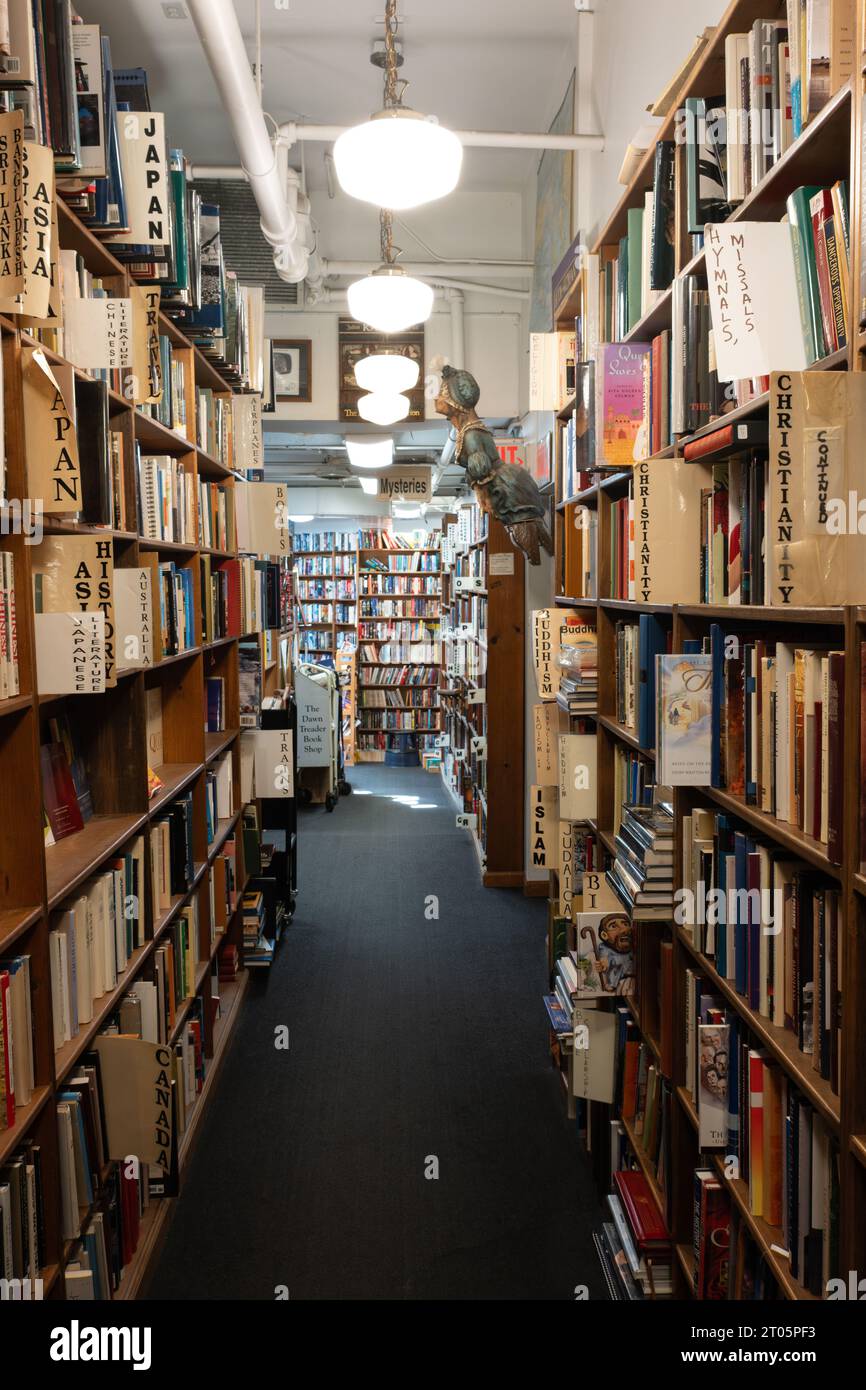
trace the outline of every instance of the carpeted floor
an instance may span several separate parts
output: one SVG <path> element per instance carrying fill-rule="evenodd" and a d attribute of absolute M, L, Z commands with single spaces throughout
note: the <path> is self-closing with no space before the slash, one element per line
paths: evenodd
<path fill-rule="evenodd" d="M 150 1298 L 273 1299 L 278 1285 L 295 1299 L 574 1299 L 575 1285 L 588 1285 L 591 1297 L 606 1296 L 590 1234 L 601 1218 L 591 1179 L 548 1060 L 545 1012 L 545 904 L 513 892 L 483 889 L 470 836 L 454 827 L 454 809 L 437 774 L 370 766 L 351 769 L 354 792 L 329 815 L 320 807 L 301 812 L 298 910 L 270 974 L 254 979 L 208 1110 L 165 1247 L 147 1293 Z M 275 1029 L 290 1028 L 290 1050 L 274 1049 Z"/>

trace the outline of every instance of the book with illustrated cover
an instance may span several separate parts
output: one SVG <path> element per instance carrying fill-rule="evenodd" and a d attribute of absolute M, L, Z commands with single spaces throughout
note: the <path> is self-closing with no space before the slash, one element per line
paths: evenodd
<path fill-rule="evenodd" d="M 698 1025 L 699 1086 L 698 1090 L 699 1142 L 700 1149 L 724 1148 L 727 1142 L 728 1114 L 728 1078 L 729 1024 L 706 1023 Z"/>
<path fill-rule="evenodd" d="M 596 372 L 596 405 L 595 416 L 597 455 L 596 465 L 600 467 L 617 467 L 630 466 L 637 460 L 647 456 L 645 433 L 644 359 L 651 353 L 651 345 L 647 343 L 600 344 Z"/>
<path fill-rule="evenodd" d="M 597 998 L 634 995 L 636 986 L 636 971 L 634 951 L 634 929 L 628 915 L 620 912 L 581 912 L 576 915 L 575 924 L 577 949 L 575 962 L 578 983 L 577 998 Z"/>
<path fill-rule="evenodd" d="M 73 778 L 63 744 L 59 742 L 41 744 L 40 753 L 43 798 L 45 810 L 53 837 L 56 842 L 83 829 L 83 821 Z"/>
<path fill-rule="evenodd" d="M 656 715 L 657 776 L 660 784 L 667 786 L 705 786 L 711 782 L 712 701 L 711 697 L 712 659 L 710 655 L 663 654 L 656 657 Z"/>

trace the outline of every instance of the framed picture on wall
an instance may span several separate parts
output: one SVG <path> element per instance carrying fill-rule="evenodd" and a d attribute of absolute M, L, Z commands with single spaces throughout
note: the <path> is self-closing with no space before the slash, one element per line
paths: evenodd
<path fill-rule="evenodd" d="M 273 393 L 276 402 L 310 402 L 312 398 L 312 340 L 295 340 L 273 339 L 272 344 L 272 371 Z"/>

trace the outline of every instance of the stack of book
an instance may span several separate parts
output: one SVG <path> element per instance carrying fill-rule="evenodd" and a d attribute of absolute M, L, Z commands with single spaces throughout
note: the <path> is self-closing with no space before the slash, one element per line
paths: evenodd
<path fill-rule="evenodd" d="M 624 1254 L 630 1277 L 640 1290 L 640 1296 L 653 1298 L 673 1296 L 672 1246 L 670 1234 L 645 1175 L 640 1171 L 626 1170 L 613 1173 L 614 1191 L 607 1196 L 608 1207 L 613 1219 L 618 1247 Z"/>
<path fill-rule="evenodd" d="M 266 937 L 266 907 L 264 893 L 260 890 L 246 892 L 243 897 L 242 912 L 243 948 L 245 966 L 266 967 L 273 963 L 274 942 Z"/>
<path fill-rule="evenodd" d="M 662 803 L 649 806 L 623 804 L 620 827 L 616 839 L 616 858 L 607 872 L 607 880 L 629 912 L 641 917 L 665 920 L 671 916 L 673 909 L 673 872 L 674 824 L 672 812 Z"/>
<path fill-rule="evenodd" d="M 580 640 L 571 641 L 560 649 L 560 675 L 557 704 L 571 715 L 594 714 L 598 706 L 598 650 L 595 628 L 587 627 Z"/>

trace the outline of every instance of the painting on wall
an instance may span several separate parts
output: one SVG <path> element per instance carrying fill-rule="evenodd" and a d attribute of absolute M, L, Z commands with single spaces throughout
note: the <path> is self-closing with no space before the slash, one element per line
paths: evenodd
<path fill-rule="evenodd" d="M 568 250 L 573 236 L 572 223 L 574 157 L 573 152 L 546 150 L 538 164 L 537 182 L 534 264 L 530 320 L 530 332 L 551 332 L 553 327 L 552 298 L 552 276 Z M 563 101 L 550 127 L 550 134 L 572 134 L 574 129 L 575 77 L 573 72 Z"/>
<path fill-rule="evenodd" d="M 412 328 L 400 334 L 382 334 L 353 319 L 341 318 L 339 322 L 339 420 L 359 421 L 357 405 L 359 397 L 365 393 L 359 388 L 355 376 L 355 366 L 364 357 L 385 351 L 406 356 L 417 363 L 419 370 L 418 385 L 407 393 L 411 402 L 408 421 L 424 420 L 425 412 L 424 381 L 424 327 Z"/>

